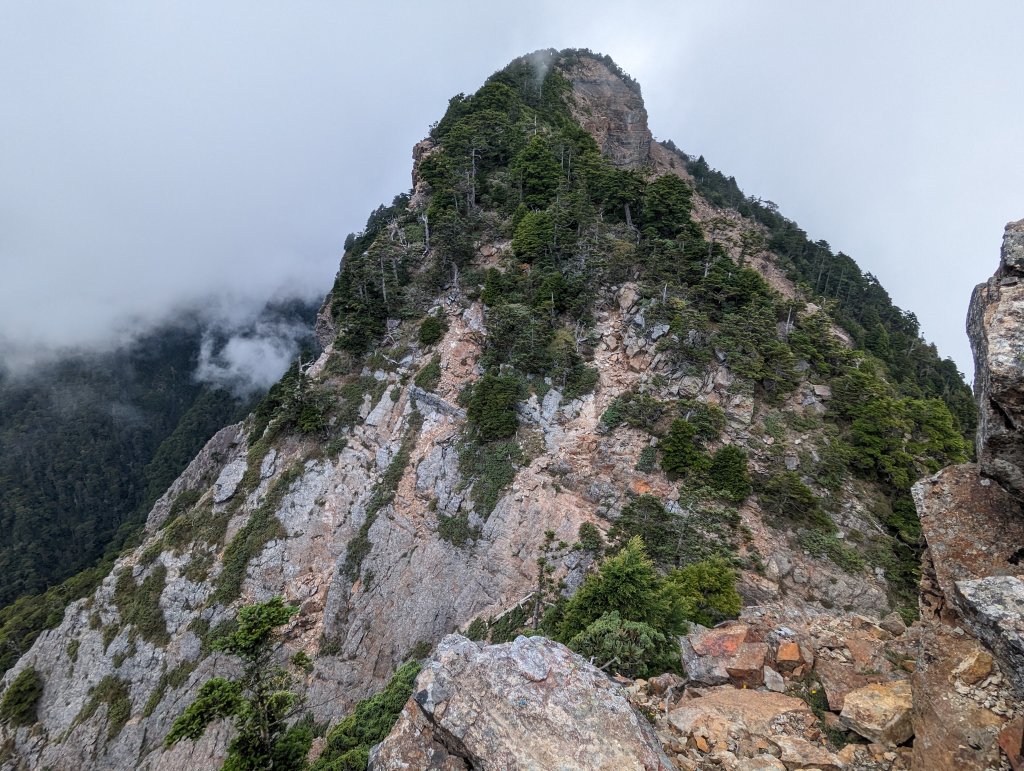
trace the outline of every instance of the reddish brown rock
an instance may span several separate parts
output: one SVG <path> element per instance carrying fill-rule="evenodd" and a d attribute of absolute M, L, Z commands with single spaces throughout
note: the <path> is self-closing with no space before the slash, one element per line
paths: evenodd
<path fill-rule="evenodd" d="M 817 769 L 821 771 L 841 771 L 846 767 L 841 759 L 823 747 L 819 746 L 799 737 L 789 736 L 774 736 L 770 739 L 780 750 L 780 760 L 788 771 L 796 769 Z"/>
<path fill-rule="evenodd" d="M 935 624 L 922 630 L 917 666 L 912 676 L 914 740 L 913 749 L 913 768 L 931 771 L 983 771 L 999 767 L 999 750 L 996 743 L 996 736 L 1004 720 L 956 690 L 953 670 L 977 649 L 977 643 L 967 636 L 954 633 L 952 629 L 942 624 Z"/>
<path fill-rule="evenodd" d="M 1019 717 L 1006 725 L 997 736 L 997 742 L 1007 757 L 1013 771 L 1024 771 L 1024 717 Z"/>
<path fill-rule="evenodd" d="M 912 489 L 924 537 L 927 542 L 938 586 L 947 603 L 957 603 L 955 582 L 995 575 L 1014 575 L 1020 572 L 1016 551 L 1024 541 L 1024 516 L 1019 503 L 995 482 L 982 478 L 976 465 L 966 464 L 949 467 L 917 483 Z"/>
<path fill-rule="evenodd" d="M 815 665 L 815 671 L 825 693 L 829 705 L 829 709 L 838 712 L 842 710 L 848 693 L 868 685 L 885 681 L 887 676 L 880 674 L 859 674 L 849 662 L 839 662 L 829 658 L 819 657 Z"/>
<path fill-rule="evenodd" d="M 768 653 L 768 646 L 764 643 L 744 643 L 739 646 L 735 654 L 726 666 L 726 670 L 734 684 L 739 687 L 755 688 L 764 683 L 763 669 Z"/>
<path fill-rule="evenodd" d="M 692 632 L 681 640 L 682 662 L 691 682 L 707 685 L 719 685 L 729 682 L 730 678 L 727 668 L 746 640 L 749 630 L 746 624 L 737 623 L 709 629 L 694 624 Z"/>
<path fill-rule="evenodd" d="M 782 672 L 791 671 L 803 662 L 800 649 L 796 642 L 786 642 L 779 643 L 775 658 L 778 668 Z"/>
<path fill-rule="evenodd" d="M 776 693 L 723 686 L 709 689 L 702 697 L 682 699 L 669 714 L 669 723 L 684 736 L 699 733 L 703 735 L 720 735 L 722 723 L 733 732 L 747 732 L 753 736 L 768 736 L 777 733 L 773 726 L 784 724 L 789 727 L 791 734 L 798 734 L 811 729 L 816 723 L 816 719 L 807 704 L 802 700 Z"/>

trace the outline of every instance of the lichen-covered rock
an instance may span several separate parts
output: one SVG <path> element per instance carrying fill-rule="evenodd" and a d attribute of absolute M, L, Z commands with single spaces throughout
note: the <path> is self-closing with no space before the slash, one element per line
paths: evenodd
<path fill-rule="evenodd" d="M 975 394 L 979 407 L 977 452 L 982 472 L 998 481 L 1019 498 L 1024 498 L 1024 358 L 1020 355 L 1024 347 L 1024 219 L 1006 225 L 999 268 L 989 281 L 976 287 L 972 296 L 968 319 L 968 332 L 975 359 Z"/>
<path fill-rule="evenodd" d="M 414 694 L 392 732 L 374 752 L 369 767 L 375 771 L 417 768 L 459 768 L 451 756 L 463 759 L 470 768 L 488 769 L 586 768 L 590 769 L 668 771 L 673 768 L 648 721 L 634 710 L 621 690 L 606 675 L 563 646 L 541 637 L 519 637 L 512 643 L 487 646 L 453 634 L 442 641 L 435 656 L 416 679 Z M 436 765 L 422 765 L 427 757 Z"/>
<path fill-rule="evenodd" d="M 966 623 L 997 657 L 1004 670 L 1015 684 L 1020 694 L 1024 695 L 1024 579 L 1014 576 L 990 576 L 981 579 L 958 581 L 956 587 Z"/>

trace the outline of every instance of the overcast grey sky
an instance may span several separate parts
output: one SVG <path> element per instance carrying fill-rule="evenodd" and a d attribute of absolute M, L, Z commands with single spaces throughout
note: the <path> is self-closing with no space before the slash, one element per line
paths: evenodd
<path fill-rule="evenodd" d="M 63 2 L 2 0 L 0 18 L 0 337 L 28 347 L 100 344 L 185 306 L 224 296 L 220 307 L 241 312 L 280 289 L 322 294 L 330 287 L 346 233 L 359 229 L 372 208 L 409 188 L 410 150 L 457 92 L 473 90 L 512 57 L 540 48 L 586 47 L 609 54 L 641 82 L 654 133 L 734 176 L 747 193 L 773 200 L 816 239 L 823 238 L 877 275 L 899 305 L 918 314 L 925 336 L 969 373 L 970 355 L 963 328 L 970 289 L 994 271 L 1004 222 L 1024 217 L 1024 157 L 1020 144 L 1024 115 L 1024 64 L 1019 45 L 1024 5 L 1017 2 L 663 2 L 353 3 L 331 2 Z"/>

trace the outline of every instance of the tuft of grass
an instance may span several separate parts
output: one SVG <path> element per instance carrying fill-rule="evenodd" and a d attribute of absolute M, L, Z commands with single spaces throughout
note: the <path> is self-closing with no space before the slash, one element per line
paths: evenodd
<path fill-rule="evenodd" d="M 190 676 L 199 664 L 199 659 L 183 662 L 170 671 L 165 670 L 146 703 L 142 713 L 144 717 L 150 717 L 162 700 L 168 688 L 178 689 L 187 683 Z"/>
<path fill-rule="evenodd" d="M 435 390 L 441 379 L 440 357 L 435 355 L 417 374 L 414 380 L 415 385 L 425 391 L 431 392 Z"/>
<path fill-rule="evenodd" d="M 409 661 L 398 669 L 382 691 L 358 703 L 351 714 L 328 732 L 322 756 L 310 766 L 311 771 L 363 771 L 367 766 L 370 747 L 380 743 L 389 734 L 406 702 L 412 694 L 414 681 L 420 670 L 420 665 L 414 661 Z"/>
<path fill-rule="evenodd" d="M 269 541 L 285 537 L 286 533 L 276 513 L 284 496 L 292 485 L 303 473 L 302 462 L 295 464 L 276 481 L 264 499 L 225 549 L 222 570 L 217 579 L 217 586 L 210 601 L 226 605 L 230 603 L 240 595 L 249 562 L 260 553 Z"/>
<path fill-rule="evenodd" d="M 500 500 L 505 490 L 515 478 L 516 469 L 524 460 L 523 451 L 515 441 L 499 441 L 483 444 L 465 444 L 460 454 L 460 472 L 465 480 L 472 483 L 470 496 L 474 503 L 477 514 L 484 519 L 488 518 Z"/>
<path fill-rule="evenodd" d="M 107 742 L 119 734 L 130 717 L 131 711 L 130 684 L 126 680 L 107 674 L 90 692 L 90 698 L 76 717 L 72 725 L 77 725 L 90 719 L 103 704 L 107 705 Z"/>
<path fill-rule="evenodd" d="M 479 536 L 479 529 L 469 525 L 468 515 L 463 512 L 453 516 L 439 515 L 437 532 L 440 537 L 458 547 L 462 547 L 468 542 L 475 539 Z"/>
<path fill-rule="evenodd" d="M 140 585 L 136 585 L 131 568 L 124 568 L 118 573 L 114 594 L 114 601 L 118 608 L 123 623 L 132 625 L 145 640 L 162 647 L 167 645 L 170 639 L 165 620 L 159 601 L 166 584 L 166 566 L 158 563 Z"/>

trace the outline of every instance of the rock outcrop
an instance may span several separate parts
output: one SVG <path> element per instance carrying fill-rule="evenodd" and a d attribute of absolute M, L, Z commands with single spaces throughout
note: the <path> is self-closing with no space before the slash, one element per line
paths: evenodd
<path fill-rule="evenodd" d="M 1006 226 L 998 271 L 987 283 L 978 286 L 972 295 L 967 329 L 975 357 L 975 392 L 980 416 L 976 444 L 979 463 L 949 467 L 915 485 L 913 491 L 927 548 L 924 555 L 921 600 L 922 627 L 917 631 L 919 647 L 913 680 L 914 767 L 924 769 L 988 769 L 1000 767 L 1000 746 L 1014 764 L 1013 728 L 1024 691 L 1024 582 L 1020 577 L 1024 545 L 1024 349 L 1024 220 Z"/>
<path fill-rule="evenodd" d="M 593 136 L 604 154 L 617 166 L 628 168 L 639 168 L 650 162 L 653 139 L 648 126 L 648 117 L 638 85 L 619 76 L 605 62 L 589 57 L 581 57 L 566 69 L 566 75 L 572 83 L 574 100 L 574 116 L 583 128 Z"/>
<path fill-rule="evenodd" d="M 608 676 L 565 647 L 542 637 L 520 637 L 511 643 L 488 646 L 454 635 L 445 638 L 416 680 L 414 692 L 391 735 L 371 754 L 371 771 L 397 771 L 401 769 L 536 769 L 581 768 L 609 771 L 669 771 L 673 768 L 647 719 L 635 710 L 622 691 Z"/>
<path fill-rule="evenodd" d="M 1007 225 L 1004 234 L 1000 264 L 994 276 L 974 290 L 969 311 L 968 332 L 975 358 L 975 393 L 979 408 L 977 452 L 982 473 L 996 480 L 1018 498 L 1024 498 L 1024 352 L 1024 219 Z"/>

